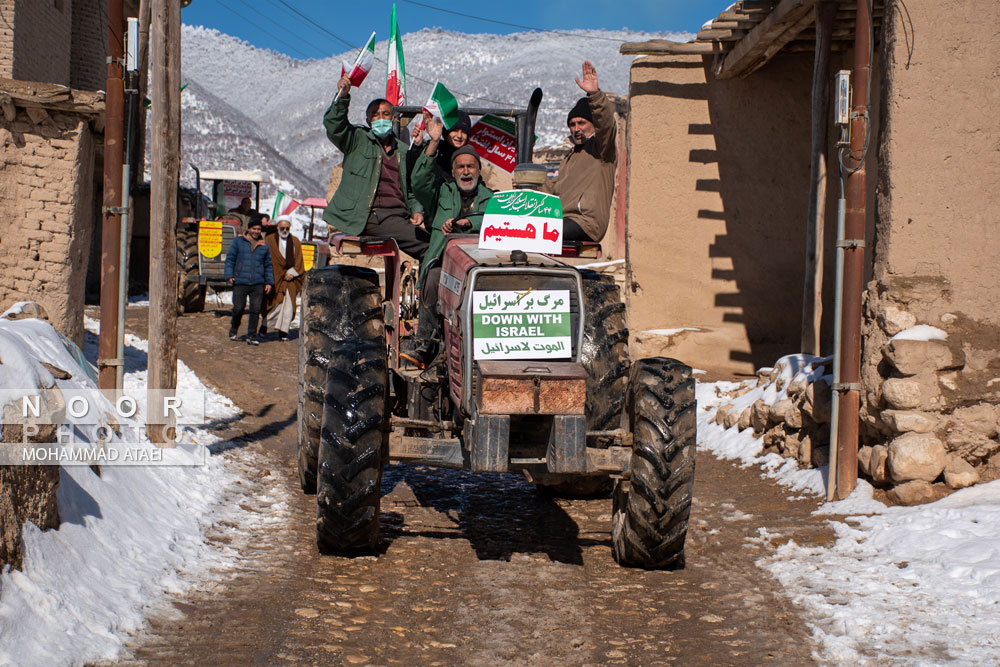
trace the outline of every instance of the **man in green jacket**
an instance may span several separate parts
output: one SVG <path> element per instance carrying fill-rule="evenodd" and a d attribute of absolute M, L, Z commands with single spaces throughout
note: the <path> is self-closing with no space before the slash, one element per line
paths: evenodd
<path fill-rule="evenodd" d="M 339 97 L 331 105 L 324 116 L 324 125 L 329 139 L 344 155 L 341 183 L 323 214 L 324 221 L 345 234 L 365 236 L 387 236 L 395 239 L 401 250 L 419 260 L 427 249 L 429 235 L 423 227 L 423 208 L 411 192 L 406 175 L 406 145 L 398 140 L 392 132 L 392 105 L 384 99 L 372 100 L 365 112 L 369 127 L 353 125 L 348 121 L 351 83 L 349 77 L 343 76 L 338 83 Z"/>
<path fill-rule="evenodd" d="M 432 225 L 432 232 L 429 246 L 420 267 L 420 308 L 415 348 L 412 353 L 400 355 L 422 368 L 436 356 L 440 331 L 440 315 L 437 305 L 439 287 L 442 268 L 438 259 L 444 250 L 447 235 L 454 233 L 479 233 L 487 204 L 494 192 L 481 183 L 480 177 L 481 165 L 479 157 L 471 146 L 464 146 L 454 151 L 451 160 L 453 181 L 438 183 L 437 206 Z M 426 187 L 436 179 L 433 160 L 419 161 L 413 173 L 414 188 Z"/>

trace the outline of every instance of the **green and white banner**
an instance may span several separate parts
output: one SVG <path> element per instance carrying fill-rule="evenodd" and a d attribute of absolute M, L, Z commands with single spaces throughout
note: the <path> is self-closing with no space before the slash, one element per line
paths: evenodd
<path fill-rule="evenodd" d="M 569 290 L 528 290 L 523 292 L 513 291 L 475 291 L 473 298 L 473 316 L 474 360 L 486 360 L 561 358 L 570 358 L 572 352 Z"/>
<path fill-rule="evenodd" d="M 530 190 L 498 191 L 488 202 L 480 231 L 479 248 L 505 250 L 520 250 L 558 255 L 562 253 L 563 243 L 563 213 L 560 197 Z"/>

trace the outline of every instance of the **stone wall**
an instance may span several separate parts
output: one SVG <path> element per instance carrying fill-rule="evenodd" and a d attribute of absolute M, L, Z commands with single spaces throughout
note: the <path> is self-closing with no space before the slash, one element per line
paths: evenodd
<path fill-rule="evenodd" d="M 908 53 L 898 12 L 890 12 L 882 58 L 885 65 L 882 83 L 887 112 L 879 138 L 878 190 L 873 277 L 866 294 L 863 342 L 862 472 L 879 483 L 906 486 L 907 495 L 933 498 L 935 479 L 953 488 L 1000 477 L 1000 443 L 997 420 L 1000 415 L 1000 269 L 1000 232 L 996 223 L 1000 202 L 1000 126 L 995 117 L 1000 98 L 1000 42 L 994 26 L 1000 21 L 1000 5 L 969 0 L 948 0 L 910 7 L 913 23 L 930 31 L 921 46 Z M 937 340 L 891 340 L 894 335 L 918 325 L 930 325 Z"/>
<path fill-rule="evenodd" d="M 15 0 L 0 0 L 0 78 L 12 78 L 13 68 L 13 47 L 14 43 L 13 28 L 13 15 Z"/>
<path fill-rule="evenodd" d="M 5 278 L 0 284 L 0 311 L 19 301 L 30 300 L 38 302 L 46 309 L 55 328 L 82 346 L 83 337 L 83 296 L 88 252 L 94 227 L 93 173 L 95 158 L 94 140 L 88 123 L 78 116 L 55 112 L 36 116 L 40 122 L 35 123 L 21 107 L 12 123 L 0 116 L 0 209 L 5 213 L 0 219 L 0 272 Z"/>
<path fill-rule="evenodd" d="M 12 23 L 14 27 L 12 78 L 27 81 L 34 81 L 70 85 L 71 41 L 71 23 L 73 11 L 73 0 L 15 0 Z"/>
<path fill-rule="evenodd" d="M 634 356 L 667 355 L 698 367 L 725 374 L 748 373 L 799 347 L 809 169 L 812 54 L 781 55 L 750 77 L 731 81 L 714 80 L 701 56 L 653 56 L 636 59 L 631 69 L 628 139 L 627 254 L 630 267 L 627 295 Z"/>

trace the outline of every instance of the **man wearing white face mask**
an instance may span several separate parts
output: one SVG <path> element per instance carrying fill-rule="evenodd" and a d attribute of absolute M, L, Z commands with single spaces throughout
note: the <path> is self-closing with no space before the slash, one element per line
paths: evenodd
<path fill-rule="evenodd" d="M 304 280 L 305 269 L 300 240 L 290 233 L 291 222 L 289 216 L 283 215 L 277 219 L 277 233 L 268 235 L 267 242 L 270 253 L 274 277 L 274 288 L 267 299 L 266 310 L 261 336 L 265 335 L 268 329 L 277 331 L 280 342 L 288 340 L 288 334 L 295 312 L 296 300 Z"/>
<path fill-rule="evenodd" d="M 423 208 L 411 192 L 408 182 L 405 156 L 408 148 L 392 132 L 392 105 L 384 99 L 373 100 L 367 107 L 366 116 L 369 127 L 353 125 L 348 121 L 351 83 L 349 77 L 343 76 L 338 83 L 339 96 L 327 110 L 323 122 L 329 139 L 344 154 L 342 178 L 337 190 L 323 214 L 324 221 L 342 232 L 352 235 L 393 237 L 403 251 L 419 260 L 426 250 L 431 235 L 423 228 Z"/>

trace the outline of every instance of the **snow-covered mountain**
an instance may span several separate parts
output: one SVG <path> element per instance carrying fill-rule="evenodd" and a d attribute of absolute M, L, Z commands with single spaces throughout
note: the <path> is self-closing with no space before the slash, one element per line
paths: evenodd
<path fill-rule="evenodd" d="M 259 49 L 237 38 L 203 27 L 184 26 L 182 33 L 182 79 L 189 84 L 183 95 L 184 161 L 207 167 L 257 169 L 271 173 L 282 189 L 302 196 L 323 195 L 330 169 L 342 158 L 326 137 L 321 118 L 331 101 L 343 62 L 352 62 L 356 52 L 341 53 L 322 60 L 298 60 L 273 51 Z M 602 90 L 625 95 L 632 57 L 618 54 L 621 42 L 660 38 L 686 40 L 690 35 L 673 33 L 642 33 L 626 31 L 573 31 L 569 34 L 528 32 L 505 35 L 457 33 L 440 29 L 425 29 L 404 35 L 408 100 L 416 105 L 425 102 L 434 82 L 440 79 L 464 106 L 524 107 L 533 88 L 540 87 L 545 91 L 536 129 L 540 146 L 558 146 L 566 137 L 565 114 L 582 93 L 574 81 L 585 58 L 595 64 Z M 350 118 L 360 124 L 365 103 L 384 92 L 385 64 L 377 61 L 367 80 L 354 95 Z M 376 43 L 376 58 L 384 61 L 387 45 L 385 41 Z M 181 179 L 186 182 L 194 179 L 187 169 Z"/>

